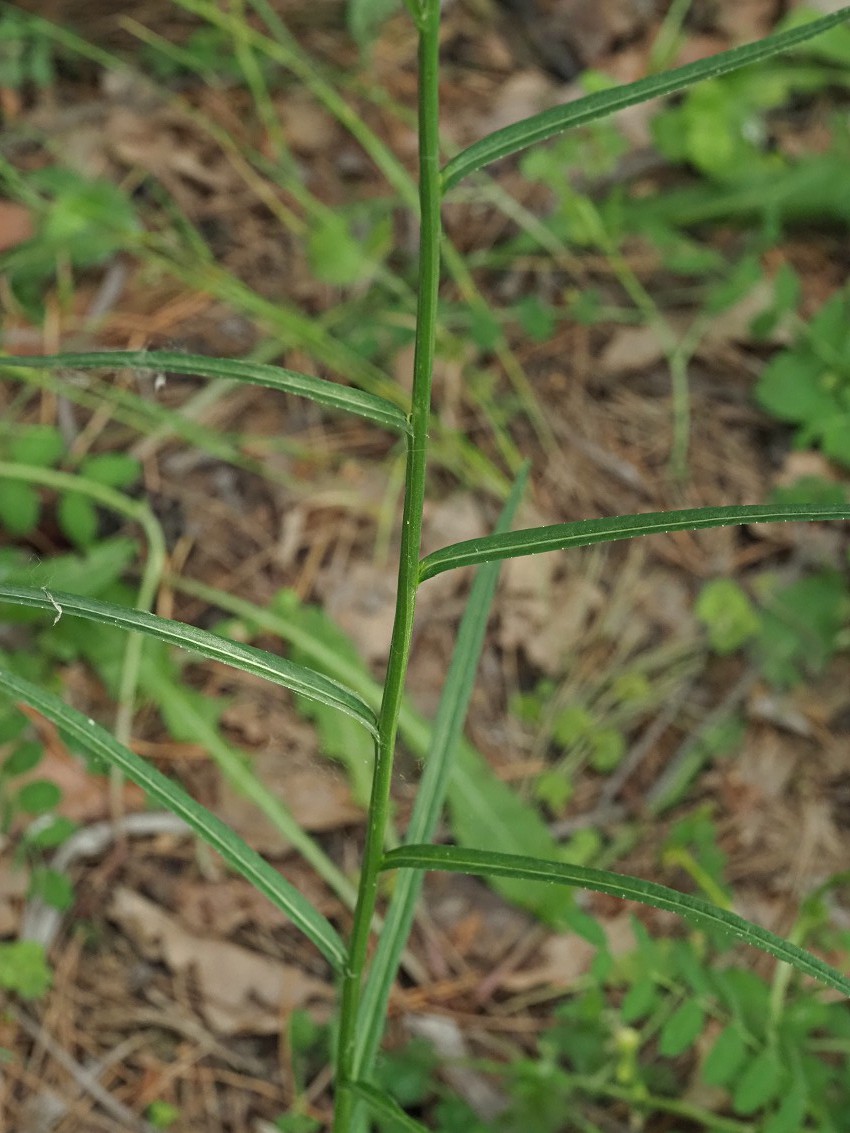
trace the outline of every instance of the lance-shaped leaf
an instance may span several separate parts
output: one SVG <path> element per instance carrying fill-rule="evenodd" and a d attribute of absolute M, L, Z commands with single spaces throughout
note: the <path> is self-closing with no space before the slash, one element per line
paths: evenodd
<path fill-rule="evenodd" d="M 420 582 L 454 568 L 502 559 L 526 556 L 545 552 L 649 535 L 745 524 L 796 521 L 827 521 L 850 519 L 850 505 L 752 505 L 687 509 L 584 520 L 520 530 L 506 534 L 494 534 L 449 545 L 426 556 L 420 563 Z"/>
<path fill-rule="evenodd" d="M 237 359 L 225 359 L 172 352 L 115 351 L 90 353 L 68 353 L 27 357 L 0 356 L 0 365 L 31 368 L 66 368 L 81 369 L 126 368 L 154 372 L 167 372 L 235 381 L 264 387 L 305 397 L 323 406 L 352 413 L 391 429 L 408 433 L 410 428 L 405 412 L 389 400 L 367 392 L 310 375 L 263 363 Z"/>
<path fill-rule="evenodd" d="M 409 845 L 389 851 L 383 858 L 382 869 L 403 868 L 453 872 L 483 876 L 502 875 L 533 881 L 542 881 L 600 892 L 673 912 L 699 925 L 723 929 L 743 941 L 792 965 L 801 972 L 850 997 L 850 979 L 806 950 L 731 912 L 694 897 L 651 882 L 603 870 L 483 850 L 451 846 Z"/>
<path fill-rule="evenodd" d="M 57 618 L 67 614 L 146 634 L 261 677 L 351 716 L 376 736 L 377 726 L 374 714 L 361 697 L 335 680 L 258 648 L 237 643 L 210 632 L 177 621 L 161 618 L 148 612 L 58 591 L 0 584 L 0 600 L 21 606 L 45 609 Z"/>
<path fill-rule="evenodd" d="M 381 1117 L 390 1122 L 390 1127 L 405 1130 L 409 1133 L 430 1133 L 426 1127 L 406 1113 L 390 1095 L 366 1082 L 354 1081 L 345 1084 L 342 1088 L 347 1089 L 359 1099 L 364 1102 L 376 1117 Z"/>
<path fill-rule="evenodd" d="M 800 26 L 674 69 L 605 91 L 598 92 L 534 115 L 490 134 L 459 153 L 446 164 L 442 172 L 442 184 L 444 192 L 472 173 L 496 161 L 570 129 L 584 125 L 632 105 L 675 92 L 702 80 L 715 77 L 791 49 L 850 18 L 850 6 Z"/>
<path fill-rule="evenodd" d="M 74 738 L 84 750 L 118 768 L 153 799 L 184 820 L 198 836 L 219 852 L 227 863 L 261 892 L 307 936 L 338 973 L 345 969 L 346 955 L 344 944 L 332 926 L 302 894 L 210 811 L 199 804 L 179 786 L 114 739 L 105 729 L 52 694 L 24 679 L 0 669 L 0 688 L 16 700 L 26 703 Z"/>

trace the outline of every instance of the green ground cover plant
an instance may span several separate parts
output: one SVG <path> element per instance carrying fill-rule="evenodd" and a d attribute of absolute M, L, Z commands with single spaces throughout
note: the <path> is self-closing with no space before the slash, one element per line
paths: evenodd
<path fill-rule="evenodd" d="M 635 194 L 615 179 L 614 189 L 588 194 L 587 185 L 603 184 L 628 146 L 614 121 L 597 121 L 568 133 L 553 145 L 528 151 L 519 159 L 525 177 L 548 188 L 554 203 L 544 222 L 555 240 L 603 253 L 633 308 L 609 313 L 622 322 L 640 321 L 652 327 L 669 369 L 672 394 L 673 429 L 670 470 L 679 480 L 687 478 L 690 429 L 689 365 L 715 320 L 766 280 L 761 255 L 776 244 L 778 233 L 799 222 L 847 224 L 846 204 L 834 190 L 834 177 L 846 158 L 846 128 L 839 118 L 825 153 L 790 158 L 771 142 L 769 112 L 793 104 L 795 97 L 848 86 L 848 28 L 840 26 L 805 46 L 794 61 L 771 59 L 688 88 L 675 104 L 663 106 L 649 123 L 656 148 L 669 162 L 698 176 L 688 186 L 650 195 Z M 622 250 L 627 242 L 637 237 L 654 249 L 679 286 L 674 311 L 685 294 L 692 312 L 687 326 L 678 328 L 630 268 Z M 757 393 L 760 404 L 779 419 L 803 422 L 814 376 L 796 384 L 791 374 L 802 346 L 793 357 L 781 353 L 768 369 Z M 786 264 L 771 282 L 775 297 L 752 322 L 753 337 L 764 339 L 778 323 L 792 315 L 799 297 L 795 272 Z M 732 250 L 723 252 L 703 237 L 704 226 L 724 222 L 748 229 Z M 835 449 L 845 435 L 837 386 L 832 401 L 824 391 L 819 401 L 825 429 L 833 430 Z M 835 329 L 825 331 L 823 353 L 839 333 L 841 297 L 835 296 L 811 333 L 801 327 L 800 336 L 815 343 L 832 310 Z M 525 231 L 498 251 L 499 259 L 531 252 L 536 242 Z M 593 322 L 595 317 L 593 292 L 573 296 L 573 317 Z M 588 90 L 605 90 L 610 80 L 589 71 L 582 79 Z M 817 433 L 800 431 L 800 446 L 813 443 Z M 797 13 L 782 26 L 798 26 L 806 13 Z M 780 384 L 785 363 L 790 367 L 784 389 Z M 842 346 L 833 347 L 833 370 Z M 578 174 L 565 178 L 564 169 Z"/>
<path fill-rule="evenodd" d="M 39 34 L 38 25 L 26 14 L 10 9 L 0 14 L 0 85 L 11 90 L 19 91 L 29 83 L 37 87 L 48 87 L 54 76 L 53 51 L 49 40 Z"/>
<path fill-rule="evenodd" d="M 757 386 L 756 395 L 759 404 L 778 419 L 796 426 L 795 443 L 798 448 L 819 448 L 824 454 L 844 467 L 850 466 L 850 442 L 847 437 L 850 418 L 850 337 L 848 330 L 848 301 L 846 293 L 838 293 L 820 308 L 809 322 L 800 329 L 792 346 L 776 355 L 765 369 Z"/>
<path fill-rule="evenodd" d="M 23 488 L 1 518 L 9 531 L 24 532 L 38 521 L 38 485 L 57 492 L 63 528 L 82 553 L 67 563 L 70 580 L 86 574 L 80 565 L 108 545 L 96 542 L 99 507 L 120 512 L 138 524 L 145 535 L 144 569 L 135 595 L 120 584 L 121 554 L 101 571 L 100 586 L 68 585 L 61 569 L 41 582 L 11 561 L 0 570 L 0 600 L 31 616 L 38 610 L 60 656 L 76 650 L 97 668 L 120 708 L 115 736 L 61 701 L 45 671 L 24 673 L 8 658 L 0 669 L 0 689 L 55 723 L 76 749 L 129 777 L 152 799 L 177 814 L 287 916 L 321 954 L 339 981 L 339 1011 L 330 1042 L 335 1075 L 334 1133 L 362 1129 L 369 1113 L 381 1125 L 422 1130 L 383 1086 L 375 1069 L 391 986 L 407 939 L 425 871 L 440 870 L 500 879 L 538 909 L 569 921 L 601 947 L 596 987 L 569 1002 L 540 1062 L 517 1068 L 516 1116 L 552 1130 L 592 1077 L 595 1094 L 655 1105 L 685 1119 L 695 1116 L 670 1097 L 663 1070 L 640 1061 L 650 1043 L 663 1061 L 681 1056 L 695 1044 L 710 1017 L 722 1027 L 703 1068 L 707 1084 L 729 1086 L 738 1116 L 768 1113 L 770 1133 L 781 1133 L 809 1113 L 821 1119 L 824 1091 L 840 1089 L 807 1053 L 819 1035 L 843 1048 L 847 1034 L 831 1011 L 781 1022 L 786 974 L 777 975 L 766 1024 L 754 1022 L 765 1004 L 764 990 L 730 968 L 708 976 L 696 943 L 642 941 L 643 965 L 658 978 L 637 980 L 634 966 L 607 963 L 599 926 L 572 907 L 563 893 L 583 888 L 674 912 L 702 929 L 713 950 L 729 939 L 747 942 L 843 995 L 850 995 L 850 978 L 801 946 L 805 932 L 786 940 L 738 916 L 723 902 L 684 894 L 649 881 L 579 864 L 533 834 L 516 854 L 511 811 L 492 806 L 482 823 L 478 796 L 489 789 L 461 735 L 501 560 L 668 532 L 770 522 L 847 520 L 850 506 L 834 501 L 700 508 L 602 518 L 515 531 L 511 529 L 527 473 L 517 473 L 496 531 L 420 556 L 431 431 L 436 448 L 442 438 L 431 411 L 431 386 L 440 312 L 441 251 L 457 281 L 464 269 L 443 239 L 441 205 L 447 193 L 485 167 L 654 96 L 680 91 L 790 50 L 850 18 L 850 8 L 780 32 L 766 39 L 626 86 L 602 89 L 491 134 L 439 164 L 439 3 L 407 0 L 419 38 L 419 199 L 383 150 L 377 156 L 411 209 L 418 209 L 420 232 L 412 393 L 408 401 L 375 365 L 342 348 L 295 316 L 250 299 L 272 325 L 291 334 L 294 326 L 352 386 L 258 362 L 155 352 L 70 354 L 3 361 L 3 366 L 84 371 L 127 366 L 146 373 L 168 371 L 255 384 L 307 398 L 327 409 L 356 415 L 389 431 L 403 448 L 405 464 L 396 607 L 389 663 L 382 688 L 343 651 L 333 648 L 284 594 L 275 609 L 262 611 L 236 596 L 213 595 L 218 607 L 247 626 L 270 628 L 297 646 L 298 659 L 288 660 L 220 634 L 157 617 L 149 612 L 162 574 L 163 537 L 146 504 L 127 495 L 135 469 L 94 457 L 74 469 L 57 468 L 61 454 L 48 432 L 9 439 L 0 477 Z M 359 880 L 354 887 L 292 821 L 283 801 L 262 796 L 244 764 L 217 731 L 216 710 L 182 686 L 166 647 L 174 644 L 289 688 L 310 709 L 327 743 L 329 711 L 355 722 L 371 746 L 368 820 Z M 227 775 L 263 807 L 354 913 L 348 939 L 297 890 L 218 818 L 127 747 L 139 689 L 155 701 L 175 738 L 200 740 Z M 433 726 L 426 727 L 404 702 L 418 588 L 440 573 L 472 565 L 478 568 Z M 392 837 L 390 790 L 398 736 L 425 760 L 412 818 L 400 844 Z M 351 245 L 341 263 L 328 259 L 341 232 L 319 226 L 313 236 L 314 266 L 332 280 L 352 280 Z M 615 731 L 602 742 L 590 717 L 557 723 L 586 744 L 602 768 L 615 764 L 619 749 Z M 738 620 L 722 627 L 706 599 L 703 616 L 723 649 L 738 647 L 751 633 L 745 604 L 738 603 Z M 66 244 L 49 227 L 37 236 L 46 252 L 37 278 L 22 271 L 29 303 L 45 270 L 54 270 Z M 799 1058 L 800 1072 L 786 1098 L 779 1097 L 779 1047 Z M 16 952 L 12 985 L 28 995 L 39 984 L 30 957 Z M 222 295 L 237 291 L 204 260 L 183 270 L 184 278 L 215 283 Z M 614 1025 L 597 1003 L 604 981 L 626 990 Z M 445 802 L 454 812 L 455 846 L 432 843 Z M 379 935 L 375 935 L 384 873 L 397 872 Z M 69 214 L 71 236 L 89 230 L 88 198 Z M 469 1116 L 448 1102 L 441 1127 L 469 1126 Z M 527 309 L 518 318 L 529 333 L 544 332 L 540 312 Z M 115 211 L 121 233 L 137 235 L 136 224 L 123 205 Z M 117 651 L 100 632 L 105 626 L 130 632 Z M 359 249 L 375 271 L 383 236 Z M 286 34 L 269 20 L 280 58 L 292 50 Z M 178 257 L 154 239 L 147 251 L 173 263 Z M 12 804 L 24 808 L 48 802 L 18 794 Z M 600 231 L 593 209 L 583 215 L 594 238 Z M 359 8 L 355 25 L 364 36 L 371 20 Z M 667 983 L 674 993 L 662 1002 L 654 992 Z M 713 1120 L 716 1128 L 740 1129 L 742 1123 Z M 115 246 L 111 230 L 97 257 Z M 466 296 L 473 310 L 481 308 L 472 290 Z M 185 6 L 211 14 L 200 0 Z M 84 638 L 68 627 L 86 625 Z"/>
<path fill-rule="evenodd" d="M 409 1106 L 431 1101 L 442 1133 L 507 1131 L 526 1126 L 548 1133 L 564 1129 L 564 1114 L 575 1114 L 573 1127 L 590 1132 L 603 1127 L 605 1106 L 620 1101 L 645 1120 L 678 1121 L 728 1133 L 790 1133 L 806 1128 L 846 1130 L 847 1085 L 843 1067 L 850 1032 L 841 1003 L 825 1004 L 805 995 L 788 995 L 782 979 L 766 980 L 729 962 L 728 947 L 720 936 L 653 941 L 636 921 L 637 947 L 629 956 L 614 958 L 600 951 L 589 978 L 553 1011 L 553 1024 L 540 1038 L 535 1059 L 516 1059 L 501 1078 L 508 1100 L 505 1111 L 485 1124 L 468 1105 L 445 1092 L 434 1101 L 433 1051 L 417 1045 L 378 1064 L 378 1081 L 403 1083 L 401 1092 Z M 729 1098 L 730 1117 L 711 1112 L 699 1098 L 719 1090 Z M 803 938 L 817 922 L 817 897 L 805 910 L 795 931 Z M 477 1059 L 475 1069 L 496 1071 L 496 1065 Z M 690 1098 L 681 1096 L 683 1075 L 691 1083 Z"/>

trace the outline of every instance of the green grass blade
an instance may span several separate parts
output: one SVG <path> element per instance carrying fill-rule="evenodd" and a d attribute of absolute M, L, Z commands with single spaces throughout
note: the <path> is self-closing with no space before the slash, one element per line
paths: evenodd
<path fill-rule="evenodd" d="M 351 716 L 375 735 L 377 730 L 374 713 L 358 695 L 333 679 L 260 649 L 236 643 L 213 633 L 179 622 L 158 617 L 145 611 L 52 590 L 5 585 L 0 585 L 0 601 L 15 605 L 45 609 L 53 616 L 77 616 L 132 631 L 137 631 L 261 677 Z"/>
<path fill-rule="evenodd" d="M 365 1103 L 375 1116 L 383 1118 L 390 1122 L 392 1128 L 405 1130 L 409 1133 L 429 1133 L 427 1127 L 408 1115 L 389 1094 L 365 1082 L 356 1081 L 346 1083 L 344 1087 Z"/>
<path fill-rule="evenodd" d="M 258 458 L 249 456 L 242 450 L 247 436 L 220 432 L 193 419 L 190 413 L 184 416 L 184 408 L 179 415 L 164 405 L 103 379 L 86 379 L 85 387 L 55 374 L 30 368 L 23 372 L 16 368 L 6 371 L 0 357 L 0 381 L 24 382 L 29 386 L 54 392 L 87 409 L 100 409 L 106 402 L 112 418 L 146 437 L 145 446 L 163 442 L 173 436 L 188 442 L 203 452 L 274 482 L 288 484 L 292 481 L 283 471 L 271 469 Z M 199 405 L 198 394 L 188 404 Z M 216 388 L 210 383 L 203 392 Z"/>
<path fill-rule="evenodd" d="M 322 70 L 285 26 L 274 6 L 261 0 L 251 0 L 251 5 L 273 33 L 272 39 L 249 24 L 242 33 L 245 42 L 255 50 L 291 72 L 295 77 L 356 140 L 408 207 L 418 207 L 415 183 L 399 159 L 368 125 L 356 108 L 349 106 L 335 85 L 326 78 Z M 181 7 L 197 15 L 232 36 L 233 15 L 211 0 L 176 0 Z"/>
<path fill-rule="evenodd" d="M 476 575 L 459 629 L 427 748 L 424 769 L 406 836 L 408 842 L 425 842 L 432 838 L 442 811 L 473 689 L 488 619 L 498 578 L 499 564 L 493 563 L 482 568 Z M 358 1012 L 354 1073 L 359 1078 L 368 1077 L 384 1030 L 388 999 L 409 934 L 423 880 L 419 873 L 406 873 L 398 879 L 378 942 Z M 524 492 L 528 475 L 527 465 L 518 478 L 499 519 L 496 531 L 504 531 L 509 527 Z"/>
<path fill-rule="evenodd" d="M 337 972 L 342 972 L 346 958 L 344 945 L 333 927 L 309 902 L 303 895 L 214 815 L 189 796 L 183 789 L 115 740 L 107 731 L 54 695 L 19 677 L 0 669 L 0 687 L 14 699 L 26 703 L 76 739 L 82 748 L 118 768 L 153 799 L 184 820 L 200 837 L 221 854 L 225 861 L 290 918 L 293 923 L 308 937 Z"/>
<path fill-rule="evenodd" d="M 472 173 L 494 162 L 572 128 L 584 125 L 640 102 L 675 92 L 702 80 L 715 77 L 791 49 L 850 18 L 850 6 L 794 28 L 677 68 L 608 90 L 594 93 L 564 105 L 555 107 L 494 132 L 463 150 L 445 165 L 442 172 L 442 183 L 444 192 Z"/>
<path fill-rule="evenodd" d="M 142 675 L 143 688 L 158 707 L 173 737 L 179 741 L 199 744 L 215 763 L 232 788 L 252 803 L 328 885 L 345 904 L 352 908 L 356 898 L 356 888 L 307 831 L 302 828 L 283 800 L 277 797 L 255 774 L 248 754 L 228 742 L 185 687 L 154 665 L 147 665 Z"/>
<path fill-rule="evenodd" d="M 409 432 L 407 417 L 399 407 L 377 395 L 310 375 L 263 363 L 237 359 L 225 359 L 163 351 L 109 351 L 88 353 L 69 353 L 24 357 L 1 356 L 0 361 L 4 367 L 93 369 L 102 368 L 130 368 L 146 371 L 158 371 L 229 380 L 256 385 L 304 397 L 326 407 L 349 412 L 396 431 Z"/>
<path fill-rule="evenodd" d="M 453 872 L 483 876 L 502 875 L 533 881 L 542 881 L 600 892 L 673 912 L 700 925 L 723 929 L 747 943 L 793 966 L 799 971 L 850 997 L 850 979 L 809 952 L 733 913 L 702 900 L 651 882 L 604 870 L 456 846 L 411 845 L 400 847 L 385 854 L 382 869 L 405 868 Z"/>
<path fill-rule="evenodd" d="M 514 852 L 545 858 L 557 855 L 557 844 L 537 810 L 499 779 L 474 746 L 463 738 L 459 741 L 447 795 L 453 815 L 464 814 L 473 818 L 475 827 L 498 831 L 501 845 Z M 354 689 L 375 709 L 380 705 L 381 687 L 371 674 L 352 664 L 340 653 L 327 648 L 295 620 L 198 582 L 177 576 L 168 576 L 171 586 L 243 619 L 247 625 L 277 635 L 299 649 L 309 662 Z M 406 701 L 399 716 L 399 732 L 410 751 L 423 760 L 427 757 L 432 725 Z M 546 886 L 513 886 L 509 898 L 548 923 L 558 916 L 563 903 L 548 896 Z M 464 830 L 453 829 L 457 842 L 477 844 L 478 838 L 467 837 Z"/>
<path fill-rule="evenodd" d="M 452 569 L 500 559 L 515 558 L 551 551 L 656 534 L 747 524 L 795 521 L 830 521 L 850 519 L 850 508 L 846 505 L 750 505 L 727 507 L 710 507 L 592 519 L 520 530 L 507 534 L 494 534 L 446 546 L 425 557 L 420 564 L 420 582 Z"/>

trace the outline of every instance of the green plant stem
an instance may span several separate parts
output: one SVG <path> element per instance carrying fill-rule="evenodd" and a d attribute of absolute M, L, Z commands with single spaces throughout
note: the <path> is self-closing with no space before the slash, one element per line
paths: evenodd
<path fill-rule="evenodd" d="M 718 1115 L 696 1104 L 660 1095 L 642 1095 L 635 1091 L 609 1084 L 598 1083 L 590 1076 L 565 1074 L 565 1079 L 573 1084 L 579 1089 L 585 1088 L 588 1093 L 614 1100 L 620 1100 L 645 1113 L 650 1113 L 654 1110 L 681 1118 L 690 1122 L 698 1123 L 707 1129 L 714 1130 L 718 1133 L 755 1133 L 756 1128 L 752 1123 Z"/>
<path fill-rule="evenodd" d="M 405 835 L 405 841 L 431 841 L 443 810 L 456 752 L 463 732 L 498 576 L 498 566 L 492 565 L 477 572 L 457 635 L 433 727 L 416 800 Z M 355 1077 L 360 1081 L 369 1079 L 385 1025 L 389 998 L 404 943 L 408 938 L 425 875 L 415 871 L 405 871 L 398 877 L 361 998 L 358 1020 Z M 500 517 L 497 529 L 508 529 L 525 490 L 528 472 L 527 464 L 518 478 L 513 491 Z M 400 729 L 403 733 L 402 716 L 400 712 Z"/>
<path fill-rule="evenodd" d="M 300 317 L 294 310 L 266 301 L 213 265 L 207 247 L 183 216 L 178 229 L 193 242 L 190 254 L 177 254 L 156 237 L 145 237 L 136 252 L 169 271 L 188 285 L 215 294 L 266 324 L 285 343 L 301 344 L 332 369 L 345 373 L 350 381 L 372 391 L 381 389 L 389 399 L 398 399 L 398 389 L 377 368 L 333 338 L 319 320 Z M 363 147 L 406 206 L 416 213 L 419 206 L 416 185 L 408 172 L 371 128 L 346 102 L 302 50 L 265 0 L 250 1 L 275 35 L 275 40 L 240 21 L 236 10 L 220 11 L 205 0 L 176 0 L 181 6 L 205 19 L 232 37 L 244 52 L 256 51 L 291 71 Z M 237 172 L 287 229 L 303 236 L 309 225 L 282 203 L 222 129 L 182 99 L 175 99 L 175 105 L 220 145 Z M 499 499 L 507 498 L 511 485 L 485 454 L 457 437 L 440 437 L 439 461 L 461 479 L 492 493 Z M 523 368 L 501 334 L 496 353 L 547 450 L 555 443 Z M 466 301 L 480 309 L 487 307 L 462 258 L 450 244 L 445 244 L 446 264 Z M 510 438 L 484 407 L 480 411 L 489 425 L 506 466 L 515 474 L 523 459 Z M 287 179 L 286 190 L 314 221 L 331 213 L 294 178 Z M 120 21 L 123 28 L 147 44 L 169 54 L 167 42 L 127 16 Z M 63 45 L 86 56 L 83 42 L 43 21 L 46 33 L 55 31 Z M 379 265 L 376 276 L 395 292 L 406 294 L 406 286 Z M 119 69 L 123 62 L 116 56 L 100 51 L 96 60 L 107 69 Z M 27 194 L 26 181 L 18 176 L 15 191 L 21 195 Z M 187 67 L 192 59 L 172 50 Z M 9 177 L 16 174 L 10 165 Z"/>
<path fill-rule="evenodd" d="M 278 613 L 273 613 L 251 602 L 193 580 L 169 574 L 166 581 L 173 588 L 218 608 L 253 626 L 275 635 L 298 649 L 311 665 L 358 692 L 370 707 L 378 711 L 381 701 L 382 689 L 373 678 L 316 639 L 293 621 Z M 460 806 L 470 805 L 480 793 L 480 777 L 483 758 L 468 741 L 462 738 L 457 747 L 452 774 L 452 787 L 458 798 Z M 399 730 L 408 749 L 419 759 L 426 759 L 432 742 L 433 726 L 408 703 L 404 701 L 399 712 Z M 490 818 L 495 826 L 500 817 L 492 812 Z"/>
<path fill-rule="evenodd" d="M 793 967 L 787 964 L 778 964 L 774 971 L 771 984 L 768 1019 L 768 1036 L 775 1042 L 785 1006 L 786 999 L 794 971 Z M 812 913 L 812 906 L 804 906 L 787 937 L 791 942 L 803 946 L 807 936 L 817 924 L 817 915 Z"/>
<path fill-rule="evenodd" d="M 419 64 L 420 250 L 417 319 L 410 436 L 407 441 L 407 459 L 396 610 L 379 721 L 379 733 L 366 839 L 347 967 L 342 986 L 340 1022 L 336 1064 L 337 1093 L 333 1126 L 335 1133 L 348 1133 L 353 1118 L 355 1099 L 345 1084 L 352 1079 L 356 1050 L 356 1022 L 367 955 L 369 929 L 375 909 L 386 826 L 388 821 L 394 752 L 412 636 L 418 578 L 432 379 L 436 332 L 441 232 L 439 163 L 439 2 L 429 1 L 420 21 Z"/>
<path fill-rule="evenodd" d="M 704 1128 L 722 1133 L 758 1133 L 756 1126 L 751 1122 L 719 1115 L 697 1104 L 632 1087 L 618 1085 L 604 1079 L 599 1075 L 574 1073 L 559 1067 L 558 1080 L 560 1086 L 585 1095 L 591 1098 L 602 1098 L 623 1102 L 646 1115 L 652 1115 L 653 1111 L 669 1114 L 700 1125 Z M 476 1069 L 495 1074 L 503 1072 L 503 1064 L 486 1060 L 477 1060 L 471 1064 Z"/>
<path fill-rule="evenodd" d="M 422 195 L 417 199 L 416 187 L 404 167 L 381 140 L 328 82 L 317 67 L 295 44 L 290 33 L 266 0 L 251 0 L 252 5 L 274 34 L 274 39 L 265 36 L 235 19 L 233 13 L 218 12 L 205 0 L 177 0 L 181 6 L 200 15 L 234 36 L 244 51 L 252 46 L 289 69 L 361 145 L 408 208 L 415 212 Z M 556 445 L 548 421 L 521 365 L 513 353 L 504 335 L 500 334 L 496 352 L 546 450 L 552 452 Z M 474 308 L 487 310 L 487 305 L 461 255 L 450 242 L 445 245 L 446 266 L 465 300 Z M 522 457 L 512 446 L 510 439 L 494 426 L 494 435 L 499 446 L 507 449 L 502 454 L 513 476 L 522 464 Z"/>
<path fill-rule="evenodd" d="M 665 17 L 656 35 L 650 51 L 648 71 L 653 74 L 661 71 L 672 63 L 681 44 L 682 30 L 693 0 L 673 0 Z"/>

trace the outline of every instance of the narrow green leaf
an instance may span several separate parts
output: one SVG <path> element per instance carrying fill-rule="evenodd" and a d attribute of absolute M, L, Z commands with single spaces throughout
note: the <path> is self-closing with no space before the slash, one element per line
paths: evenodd
<path fill-rule="evenodd" d="M 502 782 L 467 739 L 460 738 L 448 790 L 448 799 L 453 813 L 457 813 L 474 800 L 477 821 L 501 836 L 514 820 L 507 808 L 511 798 L 524 812 L 522 828 L 511 831 L 510 848 L 515 852 L 550 858 L 557 854 L 558 845 L 542 821 L 532 831 L 529 817 L 535 812 Z M 315 666 L 343 681 L 377 709 L 381 701 L 381 687 L 369 673 L 351 664 L 338 652 L 334 653 L 312 636 L 300 619 L 290 617 L 280 610 L 274 612 L 198 582 L 176 576 L 169 576 L 169 582 L 177 589 L 192 595 L 287 641 Z M 399 732 L 408 748 L 419 758 L 426 758 L 430 741 L 431 725 L 405 701 L 399 715 Z M 546 887 L 521 886 L 523 906 L 547 921 L 552 919 L 552 902 L 546 899 Z M 456 839 L 463 841 L 459 832 Z"/>
<path fill-rule="evenodd" d="M 358 695 L 331 678 L 257 648 L 236 643 L 212 633 L 180 622 L 161 618 L 146 612 L 58 591 L 0 584 L 0 602 L 45 609 L 55 617 L 67 615 L 80 617 L 128 630 L 135 630 L 282 685 L 299 694 L 334 708 L 352 717 L 376 736 L 377 728 L 374 713 Z"/>
<path fill-rule="evenodd" d="M 384 856 L 382 869 L 403 868 L 457 872 L 483 876 L 502 875 L 587 889 L 671 911 L 701 925 L 724 929 L 745 942 L 791 964 L 801 972 L 850 997 L 850 979 L 809 952 L 735 914 L 702 900 L 651 882 L 604 870 L 456 846 L 412 845 L 393 849 Z"/>
<path fill-rule="evenodd" d="M 457 752 L 447 799 L 452 836 L 459 845 L 474 847 L 483 844 L 497 845 L 506 853 L 545 860 L 557 856 L 560 848 L 537 808 L 509 784 L 500 779 L 478 751 L 465 747 Z M 577 925 L 573 896 L 562 888 L 549 885 L 533 885 L 505 876 L 492 879 L 491 885 L 510 901 L 530 911 L 543 923 L 563 929 Z"/>
<path fill-rule="evenodd" d="M 323 406 L 352 413 L 394 430 L 409 433 L 409 424 L 403 411 L 389 400 L 361 390 L 313 376 L 267 364 L 237 359 L 225 359 L 171 352 L 116 351 L 112 352 L 74 353 L 25 357 L 2 356 L 0 363 L 5 367 L 94 369 L 123 368 L 156 372 L 167 372 L 229 380 L 257 385 L 305 397 Z"/>
<path fill-rule="evenodd" d="M 411 1133 L 429 1133 L 426 1127 L 411 1117 L 400 1107 L 396 1101 L 383 1091 L 365 1082 L 356 1081 L 347 1083 L 344 1087 L 365 1103 L 376 1116 L 384 1118 L 398 1125 Z"/>
<path fill-rule="evenodd" d="M 65 703 L 56 696 L 17 676 L 0 669 L 0 687 L 15 699 L 31 706 L 75 739 L 83 749 L 117 767 L 153 799 L 181 818 L 205 841 L 221 854 L 225 861 L 289 917 L 317 948 L 337 972 L 341 972 L 346 962 L 346 951 L 342 941 L 332 926 L 309 902 L 303 895 L 214 815 L 195 801 L 180 787 L 115 740 L 107 731 Z"/>
<path fill-rule="evenodd" d="M 442 811 L 469 706 L 498 577 L 499 564 L 489 564 L 477 572 L 459 629 L 432 730 L 428 740 L 423 773 L 405 838 L 409 842 L 424 842 L 432 838 Z M 423 875 L 411 871 L 398 878 L 359 1006 L 354 1071 L 359 1078 L 370 1074 L 385 1025 L 387 1002 L 407 940 L 422 886 Z M 499 518 L 497 532 L 508 529 L 524 492 L 528 476 L 527 465 L 520 473 Z"/>
<path fill-rule="evenodd" d="M 365 734 L 349 719 L 345 719 L 325 706 L 296 695 L 294 705 L 299 714 L 313 722 L 320 742 L 319 747 L 322 756 L 339 762 L 346 768 L 355 802 L 365 810 L 368 806 L 374 766 L 374 744 L 371 736 Z M 303 603 L 294 591 L 284 590 L 274 595 L 267 608 L 273 613 L 279 611 L 287 618 L 297 622 L 312 644 L 320 646 L 320 652 L 335 658 L 344 664 L 335 672 L 323 667 L 317 658 L 292 643 L 288 654 L 293 662 L 314 667 L 328 676 L 345 682 L 349 688 L 357 688 L 343 675 L 346 663 L 363 678 L 372 679 L 369 671 L 351 640 L 321 606 Z"/>
<path fill-rule="evenodd" d="M 452 569 L 499 559 L 514 558 L 563 549 L 663 533 L 756 523 L 799 521 L 829 521 L 850 519 L 850 505 L 751 505 L 728 507 L 710 507 L 592 519 L 520 530 L 507 534 L 494 534 L 446 546 L 425 557 L 420 564 L 420 582 Z"/>
<path fill-rule="evenodd" d="M 850 6 L 800 26 L 668 71 L 608 90 L 598 92 L 532 116 L 490 134 L 459 153 L 443 167 L 442 184 L 444 193 L 472 172 L 570 129 L 587 124 L 635 104 L 672 93 L 705 79 L 713 78 L 789 50 L 850 18 Z"/>
<path fill-rule="evenodd" d="M 376 35 L 380 25 L 394 13 L 400 5 L 398 0 L 348 0 L 346 7 L 347 26 L 356 43 L 362 48 L 369 46 Z"/>

